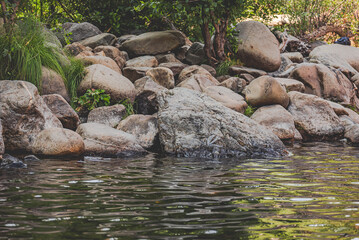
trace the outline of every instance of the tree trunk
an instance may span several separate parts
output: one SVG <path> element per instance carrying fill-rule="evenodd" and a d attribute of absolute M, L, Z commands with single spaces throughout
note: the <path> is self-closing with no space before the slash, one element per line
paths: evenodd
<path fill-rule="evenodd" d="M 226 60 L 225 49 L 226 39 L 227 27 L 228 23 L 228 19 L 221 19 L 220 22 L 220 24 L 218 24 L 214 22 L 213 23 L 215 29 L 214 42 L 213 42 L 216 59 L 221 62 Z"/>
<path fill-rule="evenodd" d="M 209 28 L 209 24 L 208 22 L 204 22 L 202 26 L 202 34 L 204 41 L 204 51 L 209 61 L 210 65 L 215 66 L 218 61 L 217 60 L 215 56 L 216 56 L 214 51 L 211 39 L 211 36 Z"/>

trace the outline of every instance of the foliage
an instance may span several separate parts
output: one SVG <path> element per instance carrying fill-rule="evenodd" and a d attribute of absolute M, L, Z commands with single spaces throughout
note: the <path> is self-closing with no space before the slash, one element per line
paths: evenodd
<path fill-rule="evenodd" d="M 41 78 L 42 72 L 41 67 L 44 66 L 49 68 L 64 76 L 63 70 L 60 64 L 61 58 L 61 49 L 55 47 L 48 42 L 45 30 L 40 22 L 31 17 L 21 20 L 15 25 L 8 26 L 7 31 L 4 28 L 0 30 L 0 79 L 15 80 L 25 80 L 32 83 L 41 89 Z"/>
<path fill-rule="evenodd" d="M 122 118 L 124 119 L 131 115 L 136 114 L 136 111 L 134 107 L 134 104 L 131 103 L 130 99 L 124 99 L 119 102 L 119 104 L 122 104 L 125 108 L 126 109 L 126 113 L 124 117 Z"/>
<path fill-rule="evenodd" d="M 71 56 L 68 57 L 70 63 L 65 65 L 63 68 L 64 74 L 67 84 L 67 88 L 70 95 L 70 97 L 73 101 L 77 96 L 77 89 L 79 85 L 83 79 L 85 74 L 85 69 L 84 65 L 82 61 Z"/>
<path fill-rule="evenodd" d="M 217 66 L 216 71 L 218 76 L 229 75 L 229 68 L 232 66 L 236 65 L 240 65 L 244 64 L 240 62 L 238 58 L 237 60 L 228 58 L 223 62 L 221 63 Z"/>
<path fill-rule="evenodd" d="M 249 104 L 244 113 L 245 116 L 250 117 L 252 116 L 257 109 L 257 108 L 254 107 L 250 105 Z"/>
<path fill-rule="evenodd" d="M 101 89 L 88 89 L 84 95 L 79 97 L 80 98 L 74 98 L 74 102 L 77 106 L 75 110 L 79 112 L 81 111 L 83 112 L 87 112 L 92 110 L 98 107 L 107 106 L 111 105 L 110 104 L 110 95 L 105 93 L 105 90 Z"/>

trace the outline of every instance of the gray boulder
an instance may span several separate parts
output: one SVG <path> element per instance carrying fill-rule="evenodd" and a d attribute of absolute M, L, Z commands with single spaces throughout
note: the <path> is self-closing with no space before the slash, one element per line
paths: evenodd
<path fill-rule="evenodd" d="M 173 50 L 185 44 L 185 38 L 183 34 L 178 31 L 174 31 L 170 30 L 171 31 L 152 32 L 148 32 L 135 37 L 131 38 L 123 43 L 121 47 L 131 55 L 139 56 L 142 55 L 156 55 L 161 53 L 165 53 Z"/>
<path fill-rule="evenodd" d="M 87 123 L 91 123 L 90 122 L 103 124 L 112 127 L 116 127 L 126 114 L 126 109 L 123 105 L 119 104 L 116 104 L 116 105 L 100 107 L 93 109 L 88 115 Z"/>
<path fill-rule="evenodd" d="M 80 135 L 73 131 L 67 129 L 59 128 L 50 128 L 42 131 L 36 136 L 32 149 L 32 153 L 42 155 L 59 157 L 64 156 L 78 156 L 82 154 L 85 150 L 84 143 Z"/>
<path fill-rule="evenodd" d="M 39 94 L 37 89 L 33 84 L 23 81 L 10 81 L 4 80 L 0 82 L 0 120 L 2 121 L 3 131 L 3 137 L 5 145 L 7 151 L 32 151 L 32 145 L 36 137 L 42 130 L 55 127 L 62 128 L 62 124 L 49 109 Z"/>
<path fill-rule="evenodd" d="M 160 92 L 157 96 L 159 104 L 158 122 L 160 141 L 165 152 L 182 157 L 216 158 L 239 157 L 265 157 L 282 156 L 285 152 L 285 148 L 280 140 L 270 131 L 266 129 L 247 117 L 228 108 L 223 107 L 220 103 L 205 95 L 198 92 L 182 88 L 175 88 L 175 89 Z"/>
<path fill-rule="evenodd" d="M 135 137 L 132 135 L 105 125 L 96 123 L 86 123 L 79 126 L 76 132 L 83 138 L 85 146 L 85 150 L 84 154 L 87 155 L 105 156 L 112 157 L 128 157 L 136 155 L 141 155 L 147 153 L 139 144 Z"/>
<path fill-rule="evenodd" d="M 75 131 L 80 123 L 80 120 L 78 115 L 74 110 L 66 101 L 61 95 L 56 94 L 52 94 L 50 95 L 46 95 L 42 96 L 43 99 L 48 107 L 51 111 L 61 122 L 64 128 L 70 129 Z"/>
<path fill-rule="evenodd" d="M 290 100 L 290 105 L 288 106 L 288 110 L 294 118 L 295 123 L 296 127 L 299 131 L 305 140 L 327 140 L 331 141 L 342 138 L 344 134 L 344 128 L 335 112 L 328 103 L 328 102 L 318 97 L 313 95 L 305 94 L 293 91 L 288 93 Z"/>
<path fill-rule="evenodd" d="M 154 116 L 150 115 L 146 115 L 136 114 L 137 115 L 132 115 L 121 121 L 117 127 L 117 129 L 126 132 L 135 136 L 139 143 L 143 148 L 148 149 L 152 148 L 155 145 L 158 134 L 157 118 Z"/>
<path fill-rule="evenodd" d="M 292 140 L 295 138 L 295 134 L 296 130 L 293 116 L 284 108 L 280 105 L 273 105 L 269 106 L 265 106 L 260 108 L 255 111 L 251 118 L 252 119 L 267 128 L 272 130 L 274 134 L 278 136 L 282 140 Z"/>
<path fill-rule="evenodd" d="M 239 32 L 238 37 L 239 42 L 238 53 L 239 57 L 243 63 L 247 66 L 266 71 L 271 72 L 278 70 L 281 64 L 281 60 L 279 47 L 279 43 L 277 39 L 267 27 L 263 24 L 259 22 L 253 21 L 246 21 L 238 24 L 235 30 Z"/>
<path fill-rule="evenodd" d="M 79 42 L 81 44 L 87 47 L 89 47 L 93 49 L 99 46 L 113 46 L 117 41 L 117 39 L 115 35 L 108 33 L 103 33 L 101 34 L 87 38 Z"/>
<path fill-rule="evenodd" d="M 102 33 L 97 27 L 87 22 L 86 22 L 78 24 L 79 23 L 65 23 L 63 26 L 64 31 L 65 29 L 65 33 L 68 33 L 71 42 L 77 42 L 90 37 L 97 35 Z"/>
<path fill-rule="evenodd" d="M 207 59 L 204 50 L 204 44 L 203 44 L 199 42 L 194 42 L 189 48 L 185 56 L 185 62 L 186 62 L 192 65 L 198 65 L 206 61 Z"/>

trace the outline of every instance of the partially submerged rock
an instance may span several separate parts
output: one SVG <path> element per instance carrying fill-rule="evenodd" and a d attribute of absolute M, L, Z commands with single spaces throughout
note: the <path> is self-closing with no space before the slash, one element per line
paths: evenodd
<path fill-rule="evenodd" d="M 4 154 L 3 158 L 1 159 L 0 160 L 0 169 L 2 168 L 6 169 L 19 168 L 27 168 L 27 164 L 26 164 L 22 161 L 19 159 L 8 154 Z"/>
<path fill-rule="evenodd" d="M 282 143 L 271 131 L 266 129 L 247 117 L 230 109 L 224 107 L 216 101 L 205 95 L 195 91 L 182 88 L 174 88 L 176 89 L 160 92 L 157 97 L 159 104 L 158 122 L 159 128 L 160 140 L 165 152 L 179 156 L 184 157 L 219 158 L 236 157 L 276 157 L 281 156 L 285 153 L 285 149 Z"/>
<path fill-rule="evenodd" d="M 105 125 L 96 123 L 86 123 L 79 126 L 76 132 L 83 138 L 85 146 L 85 150 L 84 154 L 87 155 L 105 156 L 112 157 L 128 157 L 136 155 L 141 155 L 147 153 L 139 144 L 135 137 L 132 135 Z"/>
<path fill-rule="evenodd" d="M 50 128 L 42 131 L 38 134 L 35 140 L 31 151 L 35 154 L 60 157 L 65 156 L 78 156 L 82 154 L 85 150 L 83 141 L 80 135 L 73 131 L 67 129 L 59 128 Z"/>
<path fill-rule="evenodd" d="M 357 144 L 359 143 L 359 124 L 356 123 L 351 120 L 350 117 L 343 115 L 344 116 L 340 116 L 340 120 L 345 129 L 344 136 L 346 138 L 352 143 Z"/>

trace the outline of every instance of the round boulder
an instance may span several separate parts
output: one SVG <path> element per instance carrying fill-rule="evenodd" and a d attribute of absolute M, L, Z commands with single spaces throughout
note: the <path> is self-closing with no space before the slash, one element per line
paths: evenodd
<path fill-rule="evenodd" d="M 175 84 L 175 81 L 173 73 L 170 69 L 162 67 L 159 67 L 148 70 L 146 73 L 146 75 L 150 77 L 156 82 L 162 86 L 166 88 L 170 89 L 174 88 Z"/>

